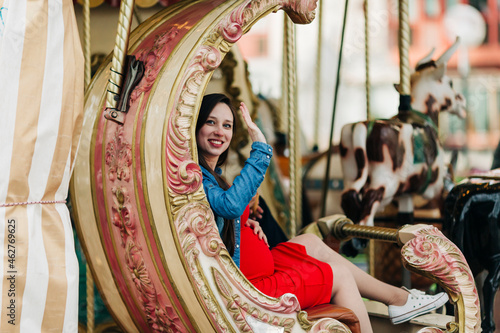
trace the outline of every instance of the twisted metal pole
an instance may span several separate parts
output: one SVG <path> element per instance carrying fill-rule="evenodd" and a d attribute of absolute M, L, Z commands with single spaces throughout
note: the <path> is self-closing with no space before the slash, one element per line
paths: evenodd
<path fill-rule="evenodd" d="M 399 46 L 400 68 L 400 111 L 407 111 L 411 109 L 410 102 L 411 104 L 410 95 L 411 93 L 410 78 L 409 51 L 410 41 L 409 10 L 408 0 L 399 0 Z"/>
<path fill-rule="evenodd" d="M 408 0 L 399 0 L 399 46 L 400 68 L 400 98 L 399 113 L 401 114 L 411 110 L 411 91 L 409 58 L 410 36 L 409 13 L 409 9 Z M 411 287 L 411 279 L 410 272 L 402 267 L 402 285 L 409 288 Z M 413 214 L 409 219 L 407 215 L 397 215 L 405 219 L 398 222 L 400 223 L 407 223 L 413 220 Z"/>
<path fill-rule="evenodd" d="M 366 226 L 355 224 L 348 218 L 342 215 L 334 215 L 332 216 L 324 217 L 319 220 L 319 222 L 331 220 L 331 233 L 336 239 L 343 240 L 347 240 L 351 238 L 363 238 L 395 243 L 401 244 L 398 234 L 399 230 L 397 229 L 373 226 Z"/>
<path fill-rule="evenodd" d="M 90 0 L 84 0 L 83 7 L 83 39 L 84 45 L 83 49 L 84 53 L 84 85 L 86 90 L 90 83 L 91 77 L 91 60 L 90 37 Z"/>
<path fill-rule="evenodd" d="M 369 42 L 370 38 L 369 29 L 369 0 L 364 0 L 364 6 L 365 28 L 365 83 L 366 105 L 366 110 L 367 120 L 371 120 L 370 99 L 371 88 L 370 77 L 370 47 Z M 375 247 L 376 245 L 374 240 L 370 238 L 369 243 L 368 252 L 369 256 L 368 259 L 369 273 L 373 276 L 375 276 Z"/>
<path fill-rule="evenodd" d="M 86 292 L 87 296 L 86 299 L 87 307 L 86 311 L 87 317 L 87 333 L 93 333 L 95 328 L 95 307 L 94 286 L 94 282 L 90 268 L 88 262 L 86 265 Z"/>
<path fill-rule="evenodd" d="M 106 107 L 108 111 L 105 118 L 114 120 L 120 123 L 123 123 L 124 117 L 123 113 L 117 110 L 118 97 L 121 91 L 121 86 L 123 81 L 124 69 L 129 37 L 132 21 L 132 17 L 134 2 L 134 0 L 121 0 L 119 19 L 113 54 L 110 78 L 108 82 L 107 89 Z"/>
<path fill-rule="evenodd" d="M 295 39 L 295 29 L 293 24 L 289 18 L 285 16 L 284 22 L 286 45 L 286 74 L 287 80 L 285 90 L 286 92 L 285 97 L 288 107 L 288 124 L 290 160 L 289 159 L 290 171 L 290 219 L 291 223 L 290 230 L 290 235 L 294 236 L 301 223 L 301 207 L 302 203 L 301 196 L 301 175 L 300 170 L 301 166 L 300 155 L 299 134 L 297 117 L 296 96 L 296 78 Z"/>
<path fill-rule="evenodd" d="M 84 58 L 84 86 L 87 90 L 91 80 L 91 59 L 90 36 L 90 0 L 84 0 L 83 7 L 83 40 L 84 48 L 83 46 Z M 95 323 L 95 314 L 94 283 L 93 277 L 88 263 L 86 263 L 86 305 L 87 327 L 87 333 L 94 333 Z"/>
<path fill-rule="evenodd" d="M 282 94 L 281 103 L 281 109 L 279 113 L 278 121 L 279 131 L 283 133 L 286 133 L 288 126 L 287 118 L 289 106 L 288 102 L 288 92 L 287 88 L 288 84 L 288 73 L 287 50 L 287 27 L 286 23 L 287 17 L 284 13 L 283 37 L 282 58 L 282 75 L 281 90 Z"/>
<path fill-rule="evenodd" d="M 369 37 L 370 39 L 369 28 L 369 10 L 368 0 L 364 0 L 364 4 L 365 26 L 365 80 L 366 100 L 366 104 L 367 120 L 371 120 L 370 99 L 371 86 L 370 81 L 370 58 L 369 56 L 370 52 Z"/>
<path fill-rule="evenodd" d="M 322 44 L 322 35 L 323 7 L 322 0 L 319 0 L 317 9 L 318 15 L 318 37 L 316 58 L 315 89 L 315 97 L 314 101 L 315 105 L 313 137 L 313 151 L 317 151 L 319 144 L 319 129 L 320 107 L 321 85 Z"/>

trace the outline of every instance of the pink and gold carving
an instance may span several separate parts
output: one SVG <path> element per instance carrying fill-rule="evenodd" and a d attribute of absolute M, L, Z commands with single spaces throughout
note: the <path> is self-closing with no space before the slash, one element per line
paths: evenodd
<path fill-rule="evenodd" d="M 127 267 L 130 274 L 130 278 L 133 282 L 139 295 L 142 309 L 146 315 L 148 324 L 154 332 L 162 332 L 165 327 L 169 327 L 174 332 L 181 332 L 183 326 L 175 312 L 169 304 L 161 305 L 156 289 L 145 264 L 141 249 L 135 238 L 136 228 L 135 218 L 130 212 L 129 205 L 129 197 L 125 188 L 117 186 L 112 189 L 114 206 L 112 206 L 113 218 L 112 216 L 113 224 L 120 229 L 121 243 L 125 250 L 124 254 Z"/>
<path fill-rule="evenodd" d="M 102 179 L 111 186 L 112 199 L 111 212 L 111 218 L 113 225 L 119 229 L 121 244 L 124 249 L 125 262 L 129 272 L 129 278 L 137 290 L 142 310 L 145 314 L 148 324 L 154 332 L 162 332 L 168 326 L 172 332 L 181 332 L 183 326 L 172 306 L 168 302 L 161 302 L 153 282 L 146 266 L 139 242 L 136 238 L 136 232 L 137 216 L 131 206 L 128 190 L 132 185 L 131 180 L 132 151 L 131 146 L 126 139 L 124 126 L 117 126 L 112 139 L 106 144 L 105 161 L 108 168 L 106 175 L 108 179 Z"/>
<path fill-rule="evenodd" d="M 223 56 L 229 49 L 258 18 L 282 7 L 281 1 L 273 0 L 246 1 L 232 10 L 207 36 L 203 45 L 196 50 L 180 82 L 170 114 L 166 130 L 167 135 L 165 148 L 167 188 L 175 225 L 185 260 L 195 283 L 208 311 L 214 318 L 220 331 L 227 331 L 232 324 L 228 322 L 219 303 L 208 287 L 210 283 L 205 276 L 200 265 L 200 249 L 204 256 L 215 258 L 225 273 L 214 274 L 213 278 L 219 292 L 226 301 L 227 309 L 233 313 L 233 319 L 242 332 L 250 329 L 242 317 L 245 313 L 249 313 L 260 320 L 282 326 L 289 332 L 295 323 L 294 319 L 271 316 L 265 311 L 274 311 L 291 314 L 300 310 L 296 296 L 286 295 L 279 299 L 270 298 L 257 291 L 244 277 L 230 258 L 218 234 L 213 215 L 208 205 L 202 201 L 205 197 L 201 184 L 202 180 L 201 170 L 193 159 L 192 144 L 192 135 L 196 112 L 195 108 L 199 103 L 202 86 L 211 74 L 220 64 Z M 289 10 L 310 8 L 291 1 L 284 4 Z M 238 293 L 252 300 L 258 307 L 251 307 L 242 301 Z M 230 284 L 222 277 L 226 275 L 239 292 L 233 293 Z M 302 12 L 296 16 L 304 16 Z"/>
<path fill-rule="evenodd" d="M 427 327 L 418 331 L 417 333 L 445 333 L 444 331 L 438 328 L 434 327 Z"/>
<path fill-rule="evenodd" d="M 240 6 L 229 15 L 224 18 L 219 24 L 217 29 L 219 34 L 229 43 L 235 43 L 240 39 L 243 34 L 243 29 L 242 27 L 245 23 L 245 17 L 244 15 L 246 7 Z"/>
<path fill-rule="evenodd" d="M 187 71 L 184 88 L 180 94 L 175 110 L 171 116 L 168 126 L 168 130 L 169 136 L 166 147 L 168 186 L 170 194 L 174 197 L 178 195 L 190 195 L 200 189 L 202 177 L 200 168 L 197 163 L 192 160 L 189 144 L 191 138 L 190 129 L 194 114 L 194 108 L 197 98 L 197 94 L 205 76 L 219 65 L 221 61 L 221 53 L 216 49 L 209 46 L 202 46 L 193 60 Z M 176 207 L 174 202 L 174 212 Z"/>
<path fill-rule="evenodd" d="M 143 257 L 137 246 L 132 240 L 127 240 L 126 253 L 125 257 L 127 266 L 131 275 L 131 278 L 139 293 L 142 307 L 146 314 L 148 324 L 152 328 L 154 332 L 164 332 L 167 327 L 169 332 L 183 332 L 182 328 L 183 326 L 173 308 L 169 305 L 161 306 L 159 301 L 157 292 L 144 263 Z"/>
<path fill-rule="evenodd" d="M 190 203 L 183 206 L 177 215 L 175 222 L 179 235 L 179 239 L 184 253 L 189 255 L 187 256 L 193 260 L 197 257 L 196 240 L 200 243 L 202 252 L 209 257 L 213 257 L 218 254 L 223 246 L 223 244 L 218 234 L 215 224 L 211 222 L 213 215 L 212 211 L 208 205 L 201 203 Z"/>
<path fill-rule="evenodd" d="M 147 47 L 137 51 L 136 54 L 136 59 L 141 61 L 144 63 L 145 69 L 144 76 L 132 93 L 130 99 L 130 104 L 134 103 L 141 95 L 150 91 L 162 67 L 171 51 L 172 47 L 169 47 L 169 43 L 178 35 L 179 29 L 175 26 L 155 37 L 154 43 L 152 48 Z"/>
<path fill-rule="evenodd" d="M 282 2 L 283 8 L 292 20 L 294 23 L 305 24 L 309 23 L 313 21 L 315 17 L 315 10 L 317 7 L 317 0 L 302 0 L 304 1 L 296 0 L 283 0 Z"/>
<path fill-rule="evenodd" d="M 300 306 L 298 300 L 294 294 L 286 294 L 277 299 L 267 296 L 259 291 L 243 276 L 241 272 L 234 263 L 226 250 L 224 253 L 220 253 L 218 259 L 223 265 L 224 271 L 230 275 L 237 284 L 237 288 L 242 291 L 247 295 L 258 301 L 259 306 L 266 310 L 275 311 L 286 314 L 300 311 Z"/>
<path fill-rule="evenodd" d="M 131 237 L 133 238 L 135 234 L 135 226 L 132 222 L 130 216 L 130 211 L 127 205 L 129 198 L 126 189 L 121 187 L 114 187 L 112 190 L 113 196 L 112 217 L 112 223 L 120 229 L 120 233 L 122 242 L 122 246 L 125 247 L 125 243 L 128 238 Z"/>
<path fill-rule="evenodd" d="M 193 279 L 198 288 L 199 292 L 205 301 L 205 305 L 215 318 L 221 332 L 227 332 L 230 325 L 222 314 L 220 307 L 208 288 L 208 281 L 202 273 L 198 263 L 199 250 L 196 244 L 198 242 L 203 253 L 209 257 L 213 257 L 220 253 L 224 245 L 218 235 L 218 231 L 213 222 L 213 214 L 210 208 L 207 204 L 199 202 L 186 203 L 178 212 L 174 223 L 179 235 L 179 239 L 185 258 L 187 265 L 191 271 Z"/>
<path fill-rule="evenodd" d="M 132 158 L 131 147 L 129 143 L 125 142 L 124 137 L 124 131 L 121 125 L 115 132 L 113 139 L 106 144 L 105 162 L 108 167 L 108 175 L 109 181 L 113 182 L 118 179 L 128 182 L 130 179 L 130 167 L 132 163 Z"/>
<path fill-rule="evenodd" d="M 225 278 L 223 274 L 215 269 L 212 269 L 213 275 L 218 289 L 226 305 L 226 309 L 230 312 L 240 331 L 245 332 L 251 331 L 251 328 L 245 319 L 245 317 L 249 315 L 259 320 L 259 321 L 284 328 L 285 332 L 290 332 L 295 323 L 295 320 L 291 318 L 281 318 L 277 316 L 270 315 L 267 311 L 270 310 L 279 311 L 276 307 L 273 309 L 259 308 L 251 306 L 246 302 L 242 300 L 241 296 L 237 293 L 233 292 L 232 288 Z M 281 298 L 292 298 L 296 299 L 295 295 L 286 294 Z M 281 307 L 278 304 L 277 307 Z"/>
<path fill-rule="evenodd" d="M 457 318 L 461 321 L 458 324 L 462 332 L 476 332 L 480 331 L 480 321 L 479 300 L 473 277 L 469 267 L 462 253 L 455 244 L 450 241 L 435 227 L 431 226 L 427 226 L 418 230 L 414 233 L 415 237 L 405 244 L 402 249 L 402 255 L 405 266 L 409 269 L 433 279 L 441 284 L 447 291 L 452 301 L 457 304 L 458 312 Z"/>
<path fill-rule="evenodd" d="M 173 332 L 180 332 L 182 327 L 179 319 L 175 312 L 170 305 L 161 306 L 157 294 L 156 290 L 145 265 L 143 257 L 137 244 L 135 238 L 135 224 L 127 206 L 129 199 L 126 189 L 118 186 L 112 189 L 114 206 L 112 207 L 113 215 L 113 224 L 120 229 L 122 246 L 125 247 L 125 256 L 126 264 L 129 270 L 130 276 L 139 294 L 142 308 L 146 315 L 147 321 L 154 332 L 161 332 L 167 325 L 171 328 Z"/>
<path fill-rule="evenodd" d="M 451 322 L 447 324 L 446 332 L 438 328 L 434 327 L 427 327 L 419 330 L 417 333 L 458 333 L 459 331 L 458 325 L 454 322 Z"/>
<path fill-rule="evenodd" d="M 351 332 L 349 328 L 345 325 L 338 321 L 334 319 L 324 318 L 314 323 L 312 327 L 309 331 L 309 332 L 314 333 L 349 333 Z"/>

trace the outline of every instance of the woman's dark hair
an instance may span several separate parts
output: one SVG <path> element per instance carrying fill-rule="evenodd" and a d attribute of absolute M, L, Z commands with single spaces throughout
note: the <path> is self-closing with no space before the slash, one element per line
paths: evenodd
<path fill-rule="evenodd" d="M 210 114 L 217 104 L 222 103 L 228 105 L 233 115 L 233 125 L 232 129 L 234 134 L 236 126 L 236 120 L 234 107 L 233 107 L 229 98 L 223 94 L 208 94 L 203 98 L 198 117 L 195 134 L 197 135 L 202 126 L 205 124 Z M 221 234 L 221 238 L 229 252 L 233 257 L 235 248 L 235 235 L 234 220 L 224 219 L 224 226 Z M 212 174 L 222 189 L 225 190 L 229 189 L 229 184 L 208 165 L 204 157 L 201 153 L 198 153 L 198 163 Z M 228 155 L 229 148 L 220 155 L 216 165 L 218 167 L 225 163 Z"/>

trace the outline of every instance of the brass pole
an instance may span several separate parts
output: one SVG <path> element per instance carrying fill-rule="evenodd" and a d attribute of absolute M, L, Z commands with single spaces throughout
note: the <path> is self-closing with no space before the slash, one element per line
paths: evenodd
<path fill-rule="evenodd" d="M 286 74 L 287 80 L 285 88 L 285 98 L 287 102 L 288 110 L 288 117 L 289 149 L 290 153 L 289 157 L 290 173 L 290 235 L 293 237 L 296 233 L 297 228 L 301 226 L 301 207 L 302 203 L 301 196 L 301 174 L 300 170 L 301 166 L 300 157 L 300 136 L 298 122 L 296 102 L 296 72 L 295 43 L 295 28 L 288 16 L 285 16 L 284 21 L 286 45 Z"/>
<path fill-rule="evenodd" d="M 84 0 L 83 7 L 83 25 L 84 45 L 83 49 L 85 62 L 84 65 L 84 86 L 87 90 L 91 80 L 91 70 L 90 27 L 90 0 Z M 86 295 L 87 293 L 86 302 L 87 330 L 88 333 L 93 333 L 95 327 L 94 282 L 88 263 L 86 265 Z"/>
<path fill-rule="evenodd" d="M 410 43 L 410 34 L 409 17 L 408 0 L 399 0 L 399 45 L 400 67 L 400 87 L 401 89 L 400 94 L 409 96 L 411 92 L 410 81 L 409 49 Z"/>
<path fill-rule="evenodd" d="M 133 13 L 134 0 L 122 0 L 121 2 L 119 19 L 113 54 L 110 77 L 107 87 L 106 107 L 109 112 L 105 115 L 107 119 L 112 119 L 120 123 L 123 123 L 124 118 L 122 113 L 117 110 L 117 98 L 121 91 L 121 87 L 123 80 L 124 70 L 126 58 L 126 54 L 128 49 L 128 42 L 132 21 L 132 11 Z"/>
<path fill-rule="evenodd" d="M 319 142 L 319 129 L 320 107 L 321 85 L 321 80 L 322 46 L 322 35 L 323 7 L 322 0 L 319 0 L 317 9 L 318 17 L 318 33 L 317 50 L 316 57 L 315 90 L 315 111 L 314 118 L 313 141 L 313 150 L 316 151 L 318 150 Z"/>

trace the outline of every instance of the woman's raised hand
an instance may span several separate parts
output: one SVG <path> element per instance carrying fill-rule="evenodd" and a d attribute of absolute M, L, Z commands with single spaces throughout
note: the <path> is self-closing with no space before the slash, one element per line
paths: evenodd
<path fill-rule="evenodd" d="M 248 130 L 248 132 L 253 142 L 262 142 L 267 143 L 266 138 L 258 127 L 252 120 L 247 107 L 242 101 L 240 107 L 240 108 L 242 115 L 243 118 L 247 126 Z"/>

